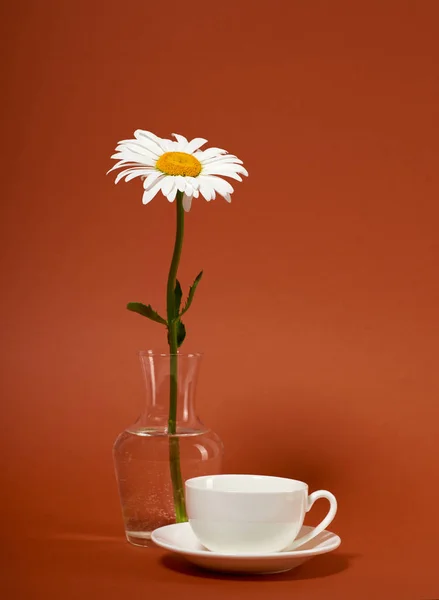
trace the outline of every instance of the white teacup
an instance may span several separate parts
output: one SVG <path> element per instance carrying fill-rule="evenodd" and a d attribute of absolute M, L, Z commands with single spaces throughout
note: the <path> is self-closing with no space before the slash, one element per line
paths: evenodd
<path fill-rule="evenodd" d="M 186 503 L 189 520 L 192 530 L 201 543 L 211 551 L 222 553 L 244 554 L 277 552 L 286 549 L 291 550 L 307 542 L 315 537 L 331 523 L 337 511 L 336 497 L 328 491 L 320 490 L 308 495 L 308 486 L 305 482 L 280 477 L 238 474 L 228 474 L 192 478 L 186 481 Z M 326 498 L 331 504 L 327 515 L 315 529 L 300 538 L 296 538 L 303 524 L 306 513 L 318 498 Z"/>

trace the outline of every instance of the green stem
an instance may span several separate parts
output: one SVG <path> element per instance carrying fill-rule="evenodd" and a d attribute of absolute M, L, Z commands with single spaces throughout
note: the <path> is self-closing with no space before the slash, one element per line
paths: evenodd
<path fill-rule="evenodd" d="M 179 439 L 176 435 L 178 386 L 178 353 L 177 330 L 178 322 L 176 318 L 175 293 L 176 278 L 181 255 L 184 232 L 183 192 L 177 192 L 176 200 L 177 220 L 175 244 L 167 284 L 167 305 L 168 339 L 170 351 L 170 389 L 168 425 L 169 445 L 170 472 L 173 490 L 174 503 L 177 523 L 187 521 L 183 484 L 181 472 Z"/>

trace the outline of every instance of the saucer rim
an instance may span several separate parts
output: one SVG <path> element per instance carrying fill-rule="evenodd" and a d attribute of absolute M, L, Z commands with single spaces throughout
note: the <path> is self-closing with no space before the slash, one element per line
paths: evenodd
<path fill-rule="evenodd" d="M 157 534 L 164 530 L 183 528 L 190 529 L 188 521 L 183 523 L 176 523 L 160 527 L 154 530 L 151 535 L 151 540 L 158 546 L 164 549 L 180 554 L 198 557 L 206 557 L 224 559 L 241 560 L 258 559 L 277 560 L 275 559 L 290 558 L 310 557 L 330 552 L 338 548 L 341 543 L 341 538 L 336 534 L 327 530 L 320 532 L 332 535 L 331 543 L 324 547 L 320 548 L 319 547 L 300 550 L 283 551 L 268 553 L 254 553 L 238 554 L 213 552 L 207 549 L 201 550 L 187 549 L 161 541 L 157 541 Z M 315 527 L 310 527 L 310 529 L 315 529 Z"/>

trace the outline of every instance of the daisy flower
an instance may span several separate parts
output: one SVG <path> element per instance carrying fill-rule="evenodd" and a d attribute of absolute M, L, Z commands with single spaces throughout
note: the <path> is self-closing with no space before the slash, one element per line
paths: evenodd
<path fill-rule="evenodd" d="M 189 142 L 183 135 L 172 134 L 175 140 L 163 139 L 148 131 L 136 130 L 133 139 L 120 141 L 112 158 L 119 160 L 108 172 L 118 169 L 124 169 L 116 176 L 115 183 L 123 179 L 127 182 L 137 177 L 143 178 L 143 204 L 147 204 L 160 192 L 172 203 L 180 191 L 183 195 L 183 206 L 186 212 L 190 210 L 193 198 L 198 198 L 200 194 L 208 201 L 215 199 L 217 193 L 230 202 L 234 189 L 224 176 L 242 182 L 241 175 L 249 176 L 241 160 L 219 148 L 200 149 L 208 141 L 202 138 L 195 138 Z"/>

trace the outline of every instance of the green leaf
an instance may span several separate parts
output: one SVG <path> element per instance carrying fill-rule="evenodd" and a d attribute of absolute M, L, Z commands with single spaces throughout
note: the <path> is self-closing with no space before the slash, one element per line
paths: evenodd
<path fill-rule="evenodd" d="M 174 325 L 176 329 L 177 343 L 177 348 L 179 348 L 182 344 L 186 336 L 186 330 L 184 324 L 179 320 L 172 325 Z M 171 340 L 169 328 L 168 327 L 167 338 L 168 344 L 171 345 Z"/>
<path fill-rule="evenodd" d="M 180 320 L 177 325 L 177 347 L 181 346 L 186 336 L 186 330 L 184 324 Z"/>
<path fill-rule="evenodd" d="M 176 279 L 175 291 L 174 289 L 175 307 L 175 313 L 174 318 L 178 318 L 179 314 L 182 297 L 182 289 L 179 281 L 177 280 Z"/>
<path fill-rule="evenodd" d="M 162 324 L 167 325 L 167 321 L 160 316 L 156 311 L 154 311 L 150 305 L 145 305 L 141 303 L 133 302 L 127 303 L 127 309 L 133 312 L 135 312 L 150 319 L 154 321 Z"/>
<path fill-rule="evenodd" d="M 193 285 L 190 288 L 187 300 L 185 305 L 182 311 L 180 316 L 184 314 L 190 307 L 192 303 L 196 289 L 203 275 L 203 271 L 201 271 L 197 276 L 194 281 Z"/>

